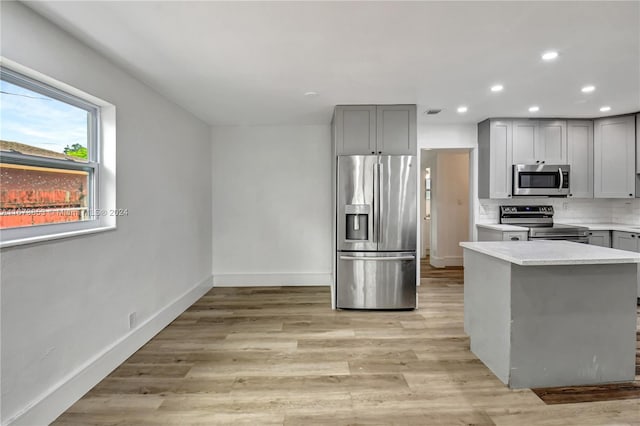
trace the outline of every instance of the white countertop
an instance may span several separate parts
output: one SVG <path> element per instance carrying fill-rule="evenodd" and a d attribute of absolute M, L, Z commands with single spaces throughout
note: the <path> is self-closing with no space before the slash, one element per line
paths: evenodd
<path fill-rule="evenodd" d="M 497 241 L 475 242 L 461 242 L 460 246 L 467 250 L 471 250 L 519 265 L 526 266 L 557 265 L 604 264 L 640 263 L 640 253 L 633 252 L 565 241 L 555 241 L 544 240 L 540 241 Z"/>
<path fill-rule="evenodd" d="M 523 231 L 528 232 L 529 229 L 526 227 L 512 225 L 506 224 L 476 224 L 477 227 L 500 231 Z"/>
<path fill-rule="evenodd" d="M 569 221 L 564 221 L 557 224 L 563 224 L 586 227 L 592 231 L 608 230 L 613 231 L 613 230 L 640 234 L 640 225 L 619 224 L 613 223 L 598 223 L 594 224 L 590 223 L 576 223 Z M 482 228 L 506 232 L 511 231 L 528 231 L 529 228 L 520 226 L 505 224 L 479 223 L 475 226 Z"/>
<path fill-rule="evenodd" d="M 577 223 L 573 223 L 569 221 L 564 223 L 577 226 L 581 226 L 589 228 L 589 230 L 594 231 L 608 231 L 619 231 L 635 233 L 640 233 L 640 225 L 619 224 L 613 223 L 600 223 L 594 224 L 586 223 L 588 224 Z"/>

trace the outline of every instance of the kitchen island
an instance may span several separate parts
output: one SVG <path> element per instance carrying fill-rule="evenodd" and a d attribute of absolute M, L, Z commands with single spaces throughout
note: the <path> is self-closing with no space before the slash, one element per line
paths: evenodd
<path fill-rule="evenodd" d="M 506 242 L 493 241 L 489 242 L 460 242 L 464 250 L 464 327 L 471 340 L 471 350 L 504 383 L 513 388 L 563 386 L 633 381 L 635 376 L 636 331 L 636 286 L 640 254 L 564 241 L 522 241 Z"/>

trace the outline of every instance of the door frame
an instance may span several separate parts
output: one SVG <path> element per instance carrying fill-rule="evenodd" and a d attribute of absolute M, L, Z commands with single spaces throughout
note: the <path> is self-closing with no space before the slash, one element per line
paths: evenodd
<path fill-rule="evenodd" d="M 470 147 L 419 147 L 418 152 L 418 158 L 420 173 L 417 173 L 418 177 L 418 188 L 422 188 L 420 181 L 422 177 L 422 171 L 424 167 L 422 161 L 422 150 L 438 153 L 468 153 L 469 157 L 468 184 L 468 202 L 469 206 L 468 219 L 468 230 L 467 234 L 470 240 L 476 240 L 475 229 L 475 216 L 477 197 L 476 198 L 477 190 L 476 179 L 474 179 L 477 161 L 477 149 Z M 417 205 L 418 226 L 417 227 L 417 240 L 421 255 L 422 241 L 422 228 L 421 201 Z M 434 204 L 432 204 L 430 243 L 430 253 L 433 253 L 434 223 Z M 421 264 L 417 269 L 418 276 L 416 281 L 420 283 L 420 274 Z M 436 183 L 432 175 L 432 185 Z M 420 191 L 420 197 L 425 196 Z M 435 224 L 437 227 L 437 220 Z"/>

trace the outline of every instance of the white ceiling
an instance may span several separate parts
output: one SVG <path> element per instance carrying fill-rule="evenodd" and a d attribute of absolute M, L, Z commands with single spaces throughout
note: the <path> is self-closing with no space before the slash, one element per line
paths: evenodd
<path fill-rule="evenodd" d="M 26 4 L 81 39 L 211 125 L 292 124 L 329 123 L 334 104 L 418 103 L 420 121 L 437 123 L 476 122 L 491 116 L 532 116 L 527 107 L 535 104 L 541 107 L 536 116 L 598 117 L 603 104 L 613 107 L 609 115 L 640 111 L 640 2 L 230 2 L 184 1 L 158 2 L 93 2 L 39 1 Z M 541 61 L 540 54 L 547 49 L 557 49 L 561 56 L 551 64 Z M 490 93 L 489 86 L 499 82 L 506 87 L 501 94 Z M 585 83 L 597 86 L 596 92 L 586 95 L 579 90 Z M 435 117 L 421 114 L 428 108 L 443 108 L 443 112 Z M 470 109 L 464 116 L 454 111 L 462 104 Z M 304 97 L 306 91 L 318 91 L 317 97 Z"/>

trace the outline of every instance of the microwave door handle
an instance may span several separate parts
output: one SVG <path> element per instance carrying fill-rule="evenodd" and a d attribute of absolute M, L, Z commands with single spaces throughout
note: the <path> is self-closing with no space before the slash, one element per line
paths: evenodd
<path fill-rule="evenodd" d="M 560 181 L 559 185 L 558 190 L 562 190 L 564 181 L 563 173 L 561 168 L 558 168 L 559 175 Z"/>

